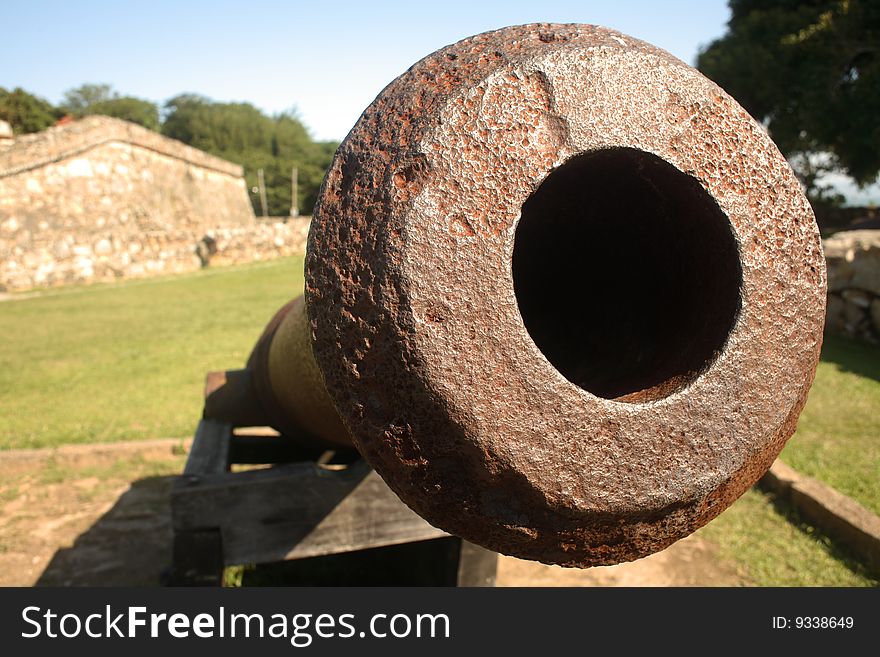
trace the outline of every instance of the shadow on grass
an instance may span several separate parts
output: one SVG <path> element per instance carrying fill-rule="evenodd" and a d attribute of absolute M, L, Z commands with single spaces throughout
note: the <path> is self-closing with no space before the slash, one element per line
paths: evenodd
<path fill-rule="evenodd" d="M 843 372 L 850 372 L 873 380 L 880 381 L 880 347 L 837 336 L 825 336 L 821 356 L 821 361 L 836 364 Z"/>
<path fill-rule="evenodd" d="M 79 536 L 71 547 L 58 549 L 35 585 L 40 586 L 156 586 L 160 584 L 160 574 L 171 561 L 172 532 L 169 498 L 175 476 L 155 476 L 134 481 L 128 490 L 119 497 L 111 509 L 102 516 L 86 531 Z"/>
<path fill-rule="evenodd" d="M 874 586 L 880 586 L 880 571 L 875 572 L 870 569 L 845 546 L 819 528 L 804 519 L 796 509 L 783 498 L 776 494 L 759 486 L 757 490 L 767 497 L 771 503 L 775 511 L 800 532 L 825 548 L 829 555 L 838 561 L 854 574 L 873 581 Z"/>

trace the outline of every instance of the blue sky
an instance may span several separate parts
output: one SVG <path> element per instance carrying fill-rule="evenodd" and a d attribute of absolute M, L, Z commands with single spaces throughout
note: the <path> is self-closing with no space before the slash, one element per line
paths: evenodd
<path fill-rule="evenodd" d="M 30 0 L 3 4 L 0 44 L 0 87 L 20 87 L 58 104 L 66 90 L 86 82 L 111 83 L 119 92 L 161 102 L 181 92 L 196 92 L 217 100 L 248 101 L 272 114 L 293 107 L 318 139 L 342 139 L 363 110 L 386 84 L 428 53 L 470 35 L 508 25 L 536 22 L 583 22 L 608 26 L 658 45 L 691 64 L 700 46 L 723 34 L 729 14 L 726 0 L 604 1 L 502 1 L 416 0 L 388 2 L 258 2 L 156 0 L 137 2 Z"/>

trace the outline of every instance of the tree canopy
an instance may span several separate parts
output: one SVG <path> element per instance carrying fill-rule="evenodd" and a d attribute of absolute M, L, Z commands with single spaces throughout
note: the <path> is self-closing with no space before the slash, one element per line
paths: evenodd
<path fill-rule="evenodd" d="M 247 184 L 250 190 L 257 186 L 257 171 L 263 168 L 266 187 L 269 215 L 287 215 L 291 206 L 291 173 L 294 166 L 298 169 L 298 208 L 305 213 L 311 212 L 317 197 L 318 189 L 338 144 L 334 142 L 314 142 L 299 119 L 291 112 L 269 117 L 248 103 L 218 103 L 197 95 L 183 94 L 170 99 L 164 106 L 165 118 L 161 128 L 163 134 L 244 166 Z M 251 191 L 252 202 L 257 213 L 261 212 L 259 195 Z"/>
<path fill-rule="evenodd" d="M 874 0 L 730 0 L 731 16 L 726 34 L 706 47 L 698 56 L 698 68 L 730 93 L 759 121 L 764 123 L 776 143 L 793 164 L 810 191 L 816 193 L 816 178 L 829 169 L 842 170 L 862 186 L 874 181 L 880 169 L 880 4 Z M 829 157 L 811 157 L 827 153 Z"/>
<path fill-rule="evenodd" d="M 65 94 L 61 109 L 66 113 L 79 117 L 91 114 L 105 115 L 122 119 L 136 123 L 150 129 L 159 131 L 160 125 L 158 105 L 150 101 L 130 96 L 121 96 L 113 90 L 111 86 L 106 84 L 85 84 L 74 89 L 68 90 Z"/>
<path fill-rule="evenodd" d="M 73 114 L 80 115 L 87 113 L 89 107 L 112 99 L 115 95 L 110 84 L 96 84 L 88 83 L 66 91 L 61 106 L 64 110 Z"/>
<path fill-rule="evenodd" d="M 0 119 L 9 123 L 12 128 L 14 134 L 22 134 L 36 132 L 52 126 L 62 114 L 47 101 L 31 94 L 20 88 L 9 91 L 0 86 Z"/>

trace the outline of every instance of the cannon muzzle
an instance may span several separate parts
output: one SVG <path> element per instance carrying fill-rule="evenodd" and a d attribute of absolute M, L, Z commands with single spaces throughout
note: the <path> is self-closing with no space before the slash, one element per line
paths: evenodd
<path fill-rule="evenodd" d="M 820 350 L 825 300 L 825 268 L 815 218 L 790 167 L 760 125 L 721 89 L 670 54 L 625 35 L 595 26 L 542 24 L 508 28 L 463 40 L 426 57 L 390 84 L 367 109 L 338 150 L 319 194 L 308 242 L 305 297 L 284 309 L 262 340 L 262 378 L 281 423 L 299 424 L 331 444 L 353 444 L 404 502 L 434 525 L 495 551 L 549 563 L 590 566 L 640 558 L 683 537 L 718 515 L 766 471 L 792 433 L 812 381 Z"/>

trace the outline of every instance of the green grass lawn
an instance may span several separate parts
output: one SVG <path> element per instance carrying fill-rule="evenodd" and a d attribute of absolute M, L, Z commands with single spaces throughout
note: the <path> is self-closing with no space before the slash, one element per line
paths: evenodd
<path fill-rule="evenodd" d="M 827 337 L 822 350 L 822 357 L 808 402 L 800 417 L 797 430 L 781 455 L 782 460 L 799 471 L 822 481 L 848 495 L 880 515 L 880 348 L 841 338 Z"/>
<path fill-rule="evenodd" d="M 879 586 L 880 580 L 820 531 L 801 520 L 794 511 L 771 494 L 752 488 L 718 517 L 695 534 L 716 545 L 720 559 L 735 564 L 739 573 L 751 586 Z"/>
<path fill-rule="evenodd" d="M 204 374 L 209 370 L 241 368 L 266 322 L 282 304 L 303 290 L 302 258 L 290 258 L 254 265 L 207 270 L 192 275 L 97 286 L 68 288 L 28 297 L 0 302 L 0 413 L 0 449 L 55 446 L 62 444 L 186 436 L 192 433 L 200 415 Z"/>

